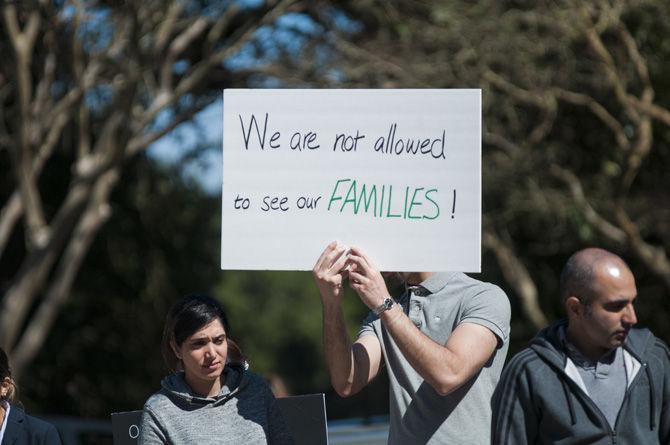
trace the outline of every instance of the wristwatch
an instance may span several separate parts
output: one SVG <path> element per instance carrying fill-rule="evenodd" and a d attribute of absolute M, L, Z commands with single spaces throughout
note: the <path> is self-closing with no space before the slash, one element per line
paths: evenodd
<path fill-rule="evenodd" d="M 378 307 L 373 310 L 373 313 L 378 316 L 382 313 L 386 311 L 391 309 L 396 303 L 392 298 L 388 297 L 383 300 L 383 301 Z"/>

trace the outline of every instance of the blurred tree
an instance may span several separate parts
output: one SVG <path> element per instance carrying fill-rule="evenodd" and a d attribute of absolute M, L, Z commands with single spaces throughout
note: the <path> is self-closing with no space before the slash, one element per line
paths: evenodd
<path fill-rule="evenodd" d="M 669 26 L 670 3 L 652 0 L 544 1 L 381 1 L 334 1 L 351 26 L 346 30 L 330 34 L 334 47 L 329 84 L 347 87 L 424 88 L 474 87 L 483 89 L 483 246 L 492 254 L 530 324 L 522 331 L 525 338 L 560 312 L 556 300 L 557 275 L 568 254 L 585 245 L 602 245 L 629 259 L 638 278 L 646 319 L 668 338 L 670 334 L 664 321 L 670 312 L 666 297 L 670 288 L 670 194 L 665 168 L 670 162 L 670 85 L 666 74 L 670 57 Z M 316 13 L 314 19 L 328 28 L 333 19 Z M 296 78 L 304 77 L 298 66 L 280 65 L 280 69 L 292 69 Z M 303 74 L 309 79 L 311 67 Z"/>
<path fill-rule="evenodd" d="M 432 1 L 368 0 L 229 2 L 147 0 L 142 2 L 76 1 L 2 3 L 0 53 L 6 62 L 0 65 L 0 171 L 0 245 L 0 342 L 11 354 L 17 372 L 27 373 L 26 402 L 49 399 L 49 410 L 103 416 L 111 410 L 138 408 L 164 373 L 157 345 L 165 311 L 174 298 L 191 291 L 212 291 L 231 311 L 233 330 L 257 372 L 281 374 L 292 392 L 319 390 L 327 379 L 321 359 L 319 301 L 308 273 L 218 272 L 218 202 L 178 179 L 180 172 L 160 170 L 144 159 L 143 150 L 220 96 L 220 89 L 233 86 L 408 87 L 479 87 L 483 89 L 484 275 L 510 291 L 513 307 L 526 315 L 513 321 L 513 334 L 522 341 L 560 312 L 555 300 L 557 273 L 569 253 L 590 243 L 605 246 L 630 259 L 643 297 L 639 317 L 667 339 L 670 230 L 670 200 L 665 170 L 670 160 L 670 83 L 664 73 L 670 59 L 669 3 L 658 1 Z M 353 334 L 365 308 L 350 294 L 345 307 Z M 51 331 L 55 318 L 67 303 L 59 328 Z M 45 353 L 28 367 L 43 344 Z"/>
<path fill-rule="evenodd" d="M 96 1 L 37 1 L 1 3 L 0 54 L 4 62 L 0 67 L 0 169 L 4 172 L 0 182 L 0 344 L 10 353 L 16 374 L 21 374 L 40 349 L 70 291 L 95 236 L 111 215 L 110 196 L 127 166 L 150 145 L 211 103 L 225 87 L 248 86 L 260 68 L 244 65 L 244 57 L 272 65 L 268 56 L 278 45 L 266 43 L 281 26 L 277 18 L 301 7 L 297 1 L 231 2 L 149 0 L 122 2 Z"/>
<path fill-rule="evenodd" d="M 198 184 L 184 180 L 177 168 L 162 167 L 141 155 L 124 172 L 110 199 L 112 210 L 109 220 L 101 229 L 93 243 L 56 324 L 45 341 L 42 351 L 25 371 L 20 382 L 22 402 L 32 411 L 107 418 L 110 412 L 140 409 L 148 396 L 159 388 L 161 378 L 167 373 L 159 350 L 165 316 L 172 302 L 186 293 L 210 291 L 219 278 L 219 253 L 216 247 L 220 232 L 219 198 L 205 194 Z"/>
<path fill-rule="evenodd" d="M 94 241 L 56 324 L 45 341 L 43 351 L 24 372 L 20 397 L 30 410 L 102 418 L 112 412 L 139 409 L 148 396 L 159 388 L 160 380 L 166 373 L 159 347 L 165 315 L 173 301 L 186 294 L 195 292 L 210 293 L 223 303 L 230 317 L 232 337 L 239 342 L 249 359 L 252 370 L 275 382 L 283 382 L 290 394 L 328 391 L 330 387 L 323 363 L 321 348 L 321 305 L 310 273 L 302 272 L 219 271 L 220 197 L 205 194 L 198 185 L 182 178 L 181 165 L 165 168 L 142 156 L 129 165 L 111 197 L 112 215 Z M 340 401 L 335 394 L 328 394 L 329 413 L 346 416 L 385 412 L 387 401 L 382 383 L 373 394 L 364 394 L 356 400 Z M 367 310 L 349 290 L 344 310 L 353 336 Z"/>

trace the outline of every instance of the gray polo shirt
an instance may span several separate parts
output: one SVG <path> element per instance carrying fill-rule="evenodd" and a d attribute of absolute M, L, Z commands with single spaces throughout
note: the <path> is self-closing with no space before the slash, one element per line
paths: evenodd
<path fill-rule="evenodd" d="M 575 365 L 587 394 L 605 416 L 613 430 L 629 384 L 623 347 L 614 348 L 594 362 L 585 357 L 576 346 L 568 341 L 564 326 L 559 332 L 559 337 L 562 341 L 568 356 Z"/>
<path fill-rule="evenodd" d="M 477 445 L 490 443 L 491 404 L 490 400 L 502 370 L 507 352 L 510 328 L 510 307 L 508 298 L 502 290 L 494 285 L 476 280 L 462 273 L 436 273 L 415 289 L 410 289 L 402 295 L 398 301 L 407 315 L 422 332 L 439 344 L 445 345 L 450 335 L 459 324 L 466 322 L 484 326 L 492 331 L 498 338 L 498 348 L 491 358 L 471 380 L 447 396 L 441 396 L 413 369 L 379 319 L 370 312 L 359 332 L 359 337 L 365 335 L 375 335 L 381 344 L 390 382 L 390 419 L 389 444 L 444 444 Z"/>

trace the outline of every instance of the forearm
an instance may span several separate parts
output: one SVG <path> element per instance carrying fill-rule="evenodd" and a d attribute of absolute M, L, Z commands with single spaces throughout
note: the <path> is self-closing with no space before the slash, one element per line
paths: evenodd
<path fill-rule="evenodd" d="M 461 360 L 447 348 L 437 343 L 420 331 L 401 309 L 400 305 L 396 304 L 392 309 L 384 312 L 380 317 L 382 322 L 404 356 L 410 364 L 423 379 L 441 395 L 445 395 L 451 392 L 467 381 Z"/>
<path fill-rule="evenodd" d="M 324 304 L 323 309 L 323 340 L 326 364 L 328 369 L 332 385 L 339 395 L 346 397 L 352 393 L 354 370 L 354 363 L 352 355 L 352 344 L 349 338 L 344 320 L 343 312 L 340 304 Z"/>

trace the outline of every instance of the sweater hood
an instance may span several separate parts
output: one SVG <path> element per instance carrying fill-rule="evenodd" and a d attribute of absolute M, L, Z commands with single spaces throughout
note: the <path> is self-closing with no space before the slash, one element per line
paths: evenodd
<path fill-rule="evenodd" d="M 222 381 L 222 387 L 218 395 L 212 397 L 199 395 L 193 391 L 187 383 L 183 371 L 177 372 L 167 376 L 161 382 L 162 389 L 170 398 L 174 399 L 194 408 L 211 404 L 217 406 L 225 403 L 245 388 L 249 382 L 249 377 L 242 366 L 226 365 L 221 377 Z"/>
<path fill-rule="evenodd" d="M 567 355 L 561 339 L 560 331 L 567 328 L 567 320 L 562 320 L 541 330 L 531 342 L 530 348 L 536 352 L 542 359 L 557 370 L 563 376 L 562 383 L 563 389 L 571 419 L 572 425 L 576 423 L 575 411 L 568 387 L 568 381 L 570 380 L 565 371 L 567 360 Z M 631 329 L 623 346 L 625 350 L 637 360 L 646 374 L 649 382 L 650 417 L 649 426 L 652 431 L 656 428 L 655 415 L 657 408 L 654 401 L 655 383 L 650 369 L 647 364 L 651 356 L 654 343 L 654 336 L 647 328 Z"/>

